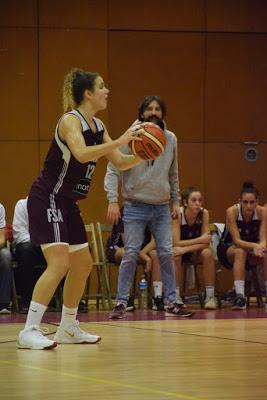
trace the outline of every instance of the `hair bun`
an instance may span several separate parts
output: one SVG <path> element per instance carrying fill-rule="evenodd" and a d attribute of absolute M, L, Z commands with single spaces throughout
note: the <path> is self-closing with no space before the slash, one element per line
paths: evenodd
<path fill-rule="evenodd" d="M 254 187 L 254 185 L 252 181 L 245 181 L 242 186 L 243 189 L 253 189 Z"/>

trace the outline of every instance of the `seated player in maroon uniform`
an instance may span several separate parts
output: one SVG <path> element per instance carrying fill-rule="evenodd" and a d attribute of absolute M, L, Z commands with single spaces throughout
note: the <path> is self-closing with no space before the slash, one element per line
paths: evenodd
<path fill-rule="evenodd" d="M 205 309 L 216 309 L 216 303 L 214 293 L 215 263 L 210 246 L 210 242 L 211 238 L 209 230 L 209 213 L 203 206 L 203 200 L 200 190 L 194 187 L 187 187 L 182 193 L 182 207 L 180 207 L 180 218 L 173 219 L 173 248 L 176 272 L 176 287 L 177 297 L 179 304 L 183 304 L 180 292 L 180 288 L 182 283 L 184 271 L 183 270 L 183 263 L 202 264 L 203 268 L 203 272 L 206 289 Z M 150 254 L 152 261 L 154 271 L 157 271 L 158 259 L 154 249 Z"/>
<path fill-rule="evenodd" d="M 264 275 L 266 291 L 267 293 L 267 265 L 266 246 L 267 242 L 266 233 L 266 209 L 258 204 L 259 192 L 254 186 L 252 182 L 245 182 L 241 189 L 239 202 L 228 208 L 226 212 L 226 225 L 219 244 L 217 248 L 217 253 L 220 263 L 226 268 L 233 269 L 234 281 L 236 296 L 234 300 L 232 310 L 246 309 L 245 289 L 245 279 L 246 267 L 250 267 L 262 263 Z"/>

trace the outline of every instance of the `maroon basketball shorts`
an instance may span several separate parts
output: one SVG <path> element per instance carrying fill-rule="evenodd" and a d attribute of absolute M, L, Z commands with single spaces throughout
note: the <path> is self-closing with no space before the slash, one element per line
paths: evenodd
<path fill-rule="evenodd" d="M 67 243 L 71 245 L 87 243 L 87 237 L 78 205 L 73 200 L 57 196 L 59 197 L 47 194 L 37 194 L 31 193 L 28 198 L 27 207 L 28 205 L 29 223 L 29 229 L 32 245 L 40 245 L 48 243 Z"/>

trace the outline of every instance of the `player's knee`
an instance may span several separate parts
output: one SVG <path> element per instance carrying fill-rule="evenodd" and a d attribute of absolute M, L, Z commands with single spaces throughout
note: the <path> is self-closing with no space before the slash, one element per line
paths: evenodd
<path fill-rule="evenodd" d="M 157 251 L 155 250 L 153 250 L 149 252 L 149 256 L 153 259 L 157 258 Z"/>
<path fill-rule="evenodd" d="M 243 260 L 245 261 L 247 254 L 246 250 L 245 250 L 241 248 L 236 248 L 234 252 L 236 260 L 237 259 Z"/>
<path fill-rule="evenodd" d="M 201 255 L 202 259 L 209 260 L 213 258 L 212 252 L 210 248 L 206 248 L 201 251 Z"/>
<path fill-rule="evenodd" d="M 67 274 L 69 270 L 69 266 L 67 263 L 61 262 L 54 266 L 50 264 L 50 266 L 48 263 L 47 269 L 46 271 L 54 276 L 55 279 L 59 281 L 64 278 Z"/>

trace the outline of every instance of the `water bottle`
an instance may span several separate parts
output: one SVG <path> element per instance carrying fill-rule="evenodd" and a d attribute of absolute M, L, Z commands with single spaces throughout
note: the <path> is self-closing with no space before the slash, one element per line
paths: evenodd
<path fill-rule="evenodd" d="M 139 294 L 138 298 L 139 302 L 139 309 L 143 309 L 141 310 L 147 309 L 148 305 L 148 285 L 145 274 L 144 276 L 143 274 L 142 277 L 139 283 Z"/>

